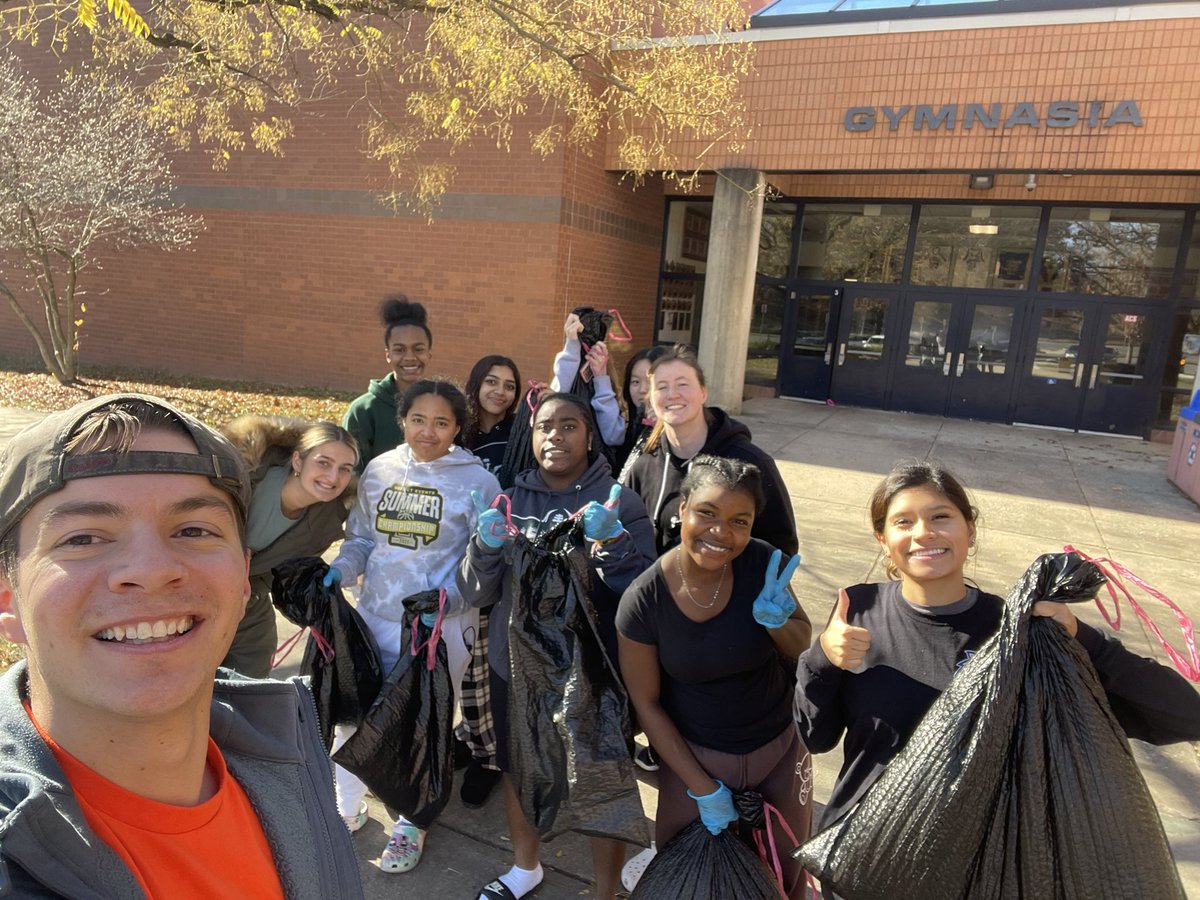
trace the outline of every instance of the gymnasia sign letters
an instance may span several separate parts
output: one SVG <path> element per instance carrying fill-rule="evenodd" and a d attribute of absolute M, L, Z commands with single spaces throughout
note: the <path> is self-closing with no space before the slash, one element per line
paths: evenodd
<path fill-rule="evenodd" d="M 989 130 L 1084 128 L 1105 129 L 1121 124 L 1143 127 L 1143 120 L 1136 100 L 1088 101 L 1058 101 L 1042 104 L 1023 102 L 1007 105 L 999 103 L 985 104 L 947 104 L 936 107 L 930 104 L 873 107 L 869 106 L 850 107 L 845 113 L 843 123 L 845 130 L 855 132 L 869 131 L 886 124 L 888 131 L 898 131 L 903 125 L 914 131 L 941 131 L 970 130 L 977 127 Z"/>

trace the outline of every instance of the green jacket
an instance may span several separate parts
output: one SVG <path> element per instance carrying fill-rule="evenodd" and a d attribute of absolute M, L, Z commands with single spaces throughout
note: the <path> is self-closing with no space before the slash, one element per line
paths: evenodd
<path fill-rule="evenodd" d="M 403 434 L 397 419 L 397 390 L 395 374 L 391 373 L 382 379 L 372 379 L 366 392 L 351 403 L 344 417 L 342 424 L 358 441 L 360 452 L 358 471 L 362 472 L 371 460 L 382 453 L 395 448 L 403 442 Z"/>

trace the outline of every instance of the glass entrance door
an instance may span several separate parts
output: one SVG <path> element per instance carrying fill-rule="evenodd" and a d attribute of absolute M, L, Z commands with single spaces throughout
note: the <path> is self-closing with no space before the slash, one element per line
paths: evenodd
<path fill-rule="evenodd" d="M 1099 315 L 1097 339 L 1091 342 L 1086 353 L 1080 355 L 1080 363 L 1083 367 L 1083 405 L 1079 430 L 1125 434 L 1142 434 L 1149 425 L 1147 418 L 1154 392 L 1145 377 L 1146 354 L 1150 351 L 1154 319 L 1143 310 L 1121 309 L 1109 304 Z"/>
<path fill-rule="evenodd" d="M 830 395 L 835 402 L 856 405 L 885 407 L 888 391 L 888 372 L 902 352 L 904 342 L 897 340 L 900 331 L 896 326 L 898 307 L 898 291 L 885 289 L 846 288 L 840 307 L 836 341 L 832 350 L 832 380 Z"/>
<path fill-rule="evenodd" d="M 1008 297 L 917 299 L 905 304 L 904 320 L 907 325 L 907 345 L 893 375 L 892 408 L 912 412 L 1005 422 L 1014 377 L 1012 333 L 1020 326 L 1021 302 Z"/>
<path fill-rule="evenodd" d="M 780 393 L 785 396 L 824 401 L 830 397 L 831 377 L 833 369 L 833 357 L 842 292 L 839 288 L 822 290 L 790 290 L 780 358 Z"/>
<path fill-rule="evenodd" d="M 1144 377 L 1145 357 L 1161 327 L 1160 316 L 1144 307 L 1125 306 L 1120 302 L 1065 302 L 1043 304 L 1037 313 L 1036 328 L 1027 340 L 1027 357 L 1022 367 L 1015 421 L 1025 423 L 1118 434 L 1142 435 L 1148 425 L 1153 390 Z"/>

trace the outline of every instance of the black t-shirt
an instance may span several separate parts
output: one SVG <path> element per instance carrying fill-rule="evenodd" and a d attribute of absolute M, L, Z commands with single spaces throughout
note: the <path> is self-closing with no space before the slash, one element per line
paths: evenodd
<path fill-rule="evenodd" d="M 481 460 L 487 470 L 497 476 L 502 466 L 506 447 L 510 437 L 514 417 L 510 415 L 503 419 L 489 431 L 477 433 L 465 448 Z"/>
<path fill-rule="evenodd" d="M 616 617 L 617 630 L 630 640 L 657 646 L 660 665 L 660 703 L 683 737 L 703 747 L 727 753 L 749 753 L 774 739 L 791 724 L 791 680 L 767 630 L 753 619 L 752 605 L 763 586 L 773 546 L 753 538 L 743 552 L 730 563 L 733 588 L 727 607 L 707 622 L 693 622 L 678 608 L 663 578 L 661 559 L 635 579 L 622 597 Z"/>

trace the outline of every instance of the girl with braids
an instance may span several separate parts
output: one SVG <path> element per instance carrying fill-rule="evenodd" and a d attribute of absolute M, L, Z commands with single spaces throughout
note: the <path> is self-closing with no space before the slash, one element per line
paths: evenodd
<path fill-rule="evenodd" d="M 793 662 L 808 646 L 812 625 L 788 586 L 800 558 L 794 555 L 781 569 L 782 551 L 751 535 L 765 501 L 758 467 L 742 460 L 701 455 L 694 458 L 680 488 L 680 541 L 631 584 L 621 598 L 617 619 L 621 672 L 639 721 L 660 759 L 655 844 L 660 849 L 697 816 L 714 835 L 738 822 L 731 792 L 754 790 L 779 811 L 799 843 L 807 838 L 811 819 L 808 756 L 791 720 Z M 805 895 L 801 866 L 786 853 L 780 862 L 786 895 L 797 900 Z"/>
<path fill-rule="evenodd" d="M 620 592 L 652 561 L 653 536 L 645 510 L 636 494 L 618 486 L 598 448 L 598 440 L 588 402 L 570 393 L 543 393 L 535 409 L 531 442 L 536 467 L 519 474 L 509 492 L 513 525 L 532 541 L 582 508 L 583 534 L 592 547 L 586 558 L 597 629 L 614 662 L 616 638 L 613 621 Z M 492 623 L 506 623 L 511 615 L 514 589 L 509 534 L 500 510 L 483 508 L 460 569 L 459 585 L 467 601 L 477 606 L 494 604 Z M 511 778 L 502 779 L 508 825 L 515 857 L 513 868 L 479 890 L 479 900 L 519 900 L 542 882 L 539 832 L 526 820 Z M 510 730 L 529 725 L 508 719 L 509 644 L 507 628 L 493 628 L 489 638 L 491 709 L 496 734 L 499 768 L 510 775 L 514 772 L 508 749 Z M 591 838 L 597 898 L 613 900 L 624 857 L 624 844 L 610 838 Z"/>
<path fill-rule="evenodd" d="M 351 403 L 344 417 L 343 425 L 357 440 L 361 454 L 358 466 L 360 473 L 378 454 L 397 447 L 403 440 L 402 429 L 397 417 L 397 402 L 408 387 L 425 377 L 432 355 L 432 335 L 428 325 L 425 307 L 400 293 L 387 298 L 380 304 L 379 313 L 384 329 L 385 358 L 393 371 L 381 379 L 372 379 L 366 392 Z"/>

